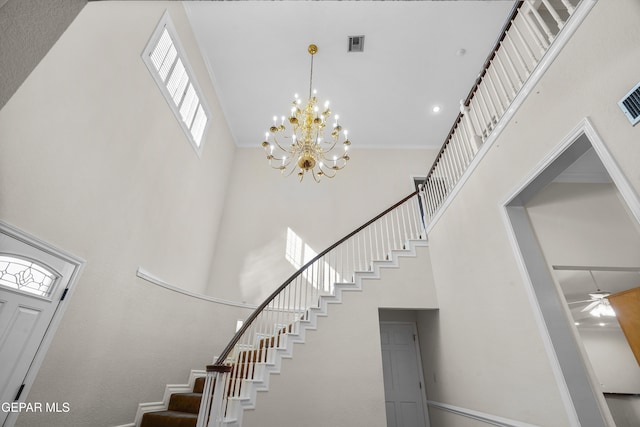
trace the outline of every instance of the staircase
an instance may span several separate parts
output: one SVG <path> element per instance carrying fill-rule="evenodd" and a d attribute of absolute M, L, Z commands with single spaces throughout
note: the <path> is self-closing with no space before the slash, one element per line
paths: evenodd
<path fill-rule="evenodd" d="M 282 358 L 292 358 L 295 343 L 304 343 L 306 331 L 316 329 L 318 317 L 328 316 L 328 304 L 342 303 L 342 292 L 362 290 L 362 280 L 380 278 L 380 269 L 398 266 L 399 258 L 416 255 L 417 246 L 427 246 L 422 217 L 421 193 L 415 192 L 396 204 L 321 253 L 302 267 L 282 285 L 248 318 L 213 366 L 207 366 L 206 378 L 196 378 L 190 390 L 173 393 L 164 399 L 168 402 L 160 411 L 157 406 L 144 408 L 141 404 L 136 419 L 136 427 L 241 427 L 244 410 L 256 408 L 257 391 L 268 391 L 270 374 L 280 372 Z"/>
<path fill-rule="evenodd" d="M 162 411 L 148 412 L 143 415 L 140 427 L 191 427 L 196 425 L 203 390 L 205 382 L 205 377 L 200 377 L 196 379 L 191 392 L 171 394 L 167 410 Z"/>

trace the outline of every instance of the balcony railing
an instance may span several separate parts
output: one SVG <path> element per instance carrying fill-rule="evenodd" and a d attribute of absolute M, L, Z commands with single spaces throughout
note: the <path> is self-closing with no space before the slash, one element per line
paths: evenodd
<path fill-rule="evenodd" d="M 479 150 L 500 124 L 501 120 L 513 105 L 514 101 L 536 69 L 569 19 L 574 13 L 581 0 L 524 0 L 516 3 L 494 47 L 467 98 L 461 102 L 461 111 L 451 129 L 427 176 L 422 189 L 426 193 L 425 220 L 431 222 L 471 164 Z"/>

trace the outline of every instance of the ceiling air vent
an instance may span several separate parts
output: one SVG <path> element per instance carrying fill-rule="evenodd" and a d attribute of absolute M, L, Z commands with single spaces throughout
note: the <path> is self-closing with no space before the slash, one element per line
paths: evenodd
<path fill-rule="evenodd" d="M 620 107 L 631 123 L 633 125 L 637 124 L 640 120 L 640 83 L 638 83 L 629 93 L 618 102 L 619 107 Z"/>
<path fill-rule="evenodd" d="M 364 35 L 360 35 L 362 36 L 349 36 L 348 52 L 363 52 L 364 46 Z"/>

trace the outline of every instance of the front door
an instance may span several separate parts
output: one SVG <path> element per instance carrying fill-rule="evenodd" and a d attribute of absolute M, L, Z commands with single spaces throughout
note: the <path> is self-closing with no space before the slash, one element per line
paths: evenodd
<path fill-rule="evenodd" d="M 381 322 L 380 326 L 382 351 L 387 427 L 425 427 L 429 425 L 425 410 L 422 372 L 420 366 L 415 325 L 410 323 L 387 323 Z"/>
<path fill-rule="evenodd" d="M 74 274 L 79 265 L 64 259 L 48 248 L 39 246 L 28 238 L 22 238 L 6 227 L 0 227 L 0 402 L 8 403 L 24 399 L 25 379 L 33 363 L 40 346 Z M 0 411 L 0 425 L 4 425 L 11 411 Z"/>

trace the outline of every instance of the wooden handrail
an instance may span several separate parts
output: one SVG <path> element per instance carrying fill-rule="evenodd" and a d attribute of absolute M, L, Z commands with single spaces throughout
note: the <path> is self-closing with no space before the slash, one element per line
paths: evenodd
<path fill-rule="evenodd" d="M 513 21 L 517 15 L 521 7 L 524 3 L 524 0 L 520 0 L 514 4 L 508 19 L 503 26 L 502 30 L 493 47 L 493 48 L 484 63 L 481 71 L 475 81 L 473 86 L 462 104 L 465 106 L 469 106 L 471 101 L 476 93 L 483 78 L 487 72 L 489 67 L 508 31 L 511 27 Z M 426 177 L 423 183 L 424 186 L 434 172 L 438 162 L 444 153 L 458 124 L 462 120 L 463 114 L 461 111 L 458 115 L 451 128 Z"/>
<path fill-rule="evenodd" d="M 207 365 L 207 371 L 211 372 L 219 370 L 218 366 L 223 366 L 225 361 L 237 343 L 254 321 L 260 314 L 285 288 L 305 271 L 310 266 L 319 260 L 325 255 L 332 250 L 379 219 L 395 209 L 416 195 L 418 191 L 414 191 L 409 195 L 404 198 L 345 236 L 324 250 L 294 273 L 261 304 L 253 312 L 245 321 L 242 326 L 236 333 L 213 365 Z"/>

